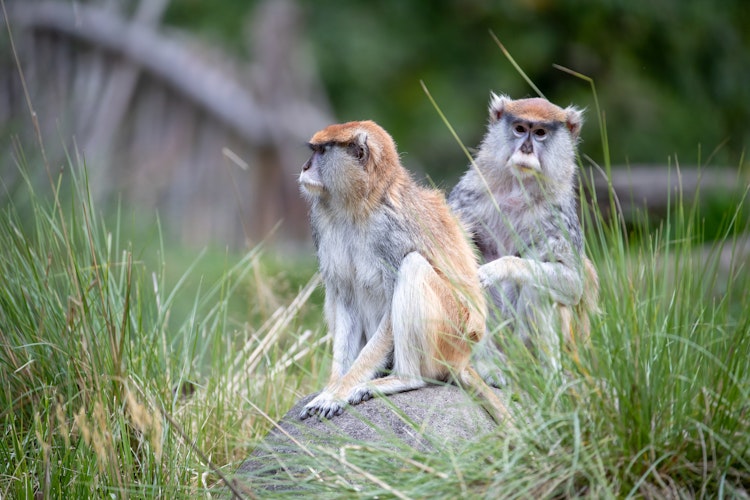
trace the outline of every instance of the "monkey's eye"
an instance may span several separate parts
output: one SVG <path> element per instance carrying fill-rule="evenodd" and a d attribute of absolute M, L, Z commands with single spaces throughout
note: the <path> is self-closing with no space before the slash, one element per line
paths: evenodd
<path fill-rule="evenodd" d="M 318 144 L 308 143 L 308 145 L 313 152 L 316 153 L 321 154 L 328 150 L 329 149 L 328 144 Z"/>
<path fill-rule="evenodd" d="M 547 132 L 544 128 L 539 128 L 534 131 L 534 134 L 538 140 L 544 140 L 547 136 Z"/>
<path fill-rule="evenodd" d="M 526 127 L 522 124 L 518 124 L 513 127 L 513 131 L 516 136 L 519 137 L 526 135 L 527 131 Z"/>

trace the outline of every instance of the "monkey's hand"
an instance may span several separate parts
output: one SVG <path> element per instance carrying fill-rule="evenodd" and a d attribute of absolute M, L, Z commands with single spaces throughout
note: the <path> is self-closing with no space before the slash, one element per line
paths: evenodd
<path fill-rule="evenodd" d="M 337 397 L 335 392 L 326 388 L 308 404 L 304 408 L 300 414 L 300 419 L 303 420 L 315 415 L 322 419 L 330 419 L 342 413 L 347 402 Z"/>
<path fill-rule="evenodd" d="M 528 279 L 529 271 L 525 259 L 513 256 L 505 256 L 481 266 L 478 271 L 478 276 L 482 287 L 486 289 L 496 285 L 503 281 L 509 280 L 520 283 Z"/>

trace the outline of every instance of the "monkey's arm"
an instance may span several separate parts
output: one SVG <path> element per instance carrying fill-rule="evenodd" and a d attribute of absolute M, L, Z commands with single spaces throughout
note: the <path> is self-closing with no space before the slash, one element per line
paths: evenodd
<path fill-rule="evenodd" d="M 390 355 L 393 350 L 393 336 L 390 318 L 387 314 L 381 321 L 375 334 L 367 343 L 345 373 L 340 376 L 336 376 L 336 369 L 341 369 L 341 365 L 336 362 L 336 342 L 334 338 L 334 368 L 329 385 L 302 410 L 299 418 L 304 419 L 317 414 L 322 418 L 331 418 L 342 413 L 346 403 L 356 404 L 370 396 L 355 390 L 357 386 L 374 378 L 377 373 L 384 369 L 390 359 Z"/>
<path fill-rule="evenodd" d="M 479 278 L 483 287 L 487 288 L 508 280 L 521 285 L 531 285 L 541 290 L 545 290 L 550 296 L 553 302 L 571 306 L 576 305 L 581 299 L 583 292 L 583 279 L 577 270 L 566 264 L 558 262 L 544 262 L 512 256 L 505 256 L 481 266 L 479 270 Z"/>
<path fill-rule="evenodd" d="M 333 341 L 333 355 L 332 366 L 328 386 L 335 384 L 346 372 L 354 361 L 361 347 L 361 333 L 357 333 L 356 322 L 333 287 L 328 287 L 325 297 L 324 311 Z"/>

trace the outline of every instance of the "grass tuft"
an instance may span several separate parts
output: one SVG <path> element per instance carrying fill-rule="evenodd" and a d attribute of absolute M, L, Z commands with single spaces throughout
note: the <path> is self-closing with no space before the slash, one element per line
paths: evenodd
<path fill-rule="evenodd" d="M 303 341 L 312 335 L 302 317 L 317 283 L 315 278 L 294 301 L 294 295 L 272 297 L 275 286 L 268 270 L 263 267 L 261 245 L 243 256 L 226 258 L 229 264 L 206 286 L 200 256 L 173 284 L 167 283 L 165 270 L 172 251 L 161 243 L 158 258 L 138 259 L 146 253 L 124 240 L 119 217 L 110 230 L 92 199 L 84 166 L 70 161 L 51 184 L 52 195 L 37 193 L 25 155 L 18 155 L 18 169 L 25 182 L 0 211 L 0 351 L 0 421 L 4 430 L 0 443 L 0 498 L 60 497 L 83 498 L 108 496 L 191 497 L 217 485 L 220 473 L 210 465 L 233 469 L 271 425 L 244 402 L 254 400 L 274 419 L 296 400 L 298 387 L 309 390 L 295 366 L 308 366 L 314 351 Z M 237 308 L 238 296 L 253 304 L 259 289 L 266 305 L 292 303 L 273 312 Z M 259 329 L 242 317 L 265 321 Z M 185 297 L 187 287 L 193 289 L 193 298 Z M 181 317 L 173 317 L 173 310 L 185 311 Z M 153 267 L 146 260 L 159 262 Z"/>

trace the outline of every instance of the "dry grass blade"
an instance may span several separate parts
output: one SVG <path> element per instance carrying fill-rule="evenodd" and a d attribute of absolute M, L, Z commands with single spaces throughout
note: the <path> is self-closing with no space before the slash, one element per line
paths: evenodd
<path fill-rule="evenodd" d="M 192 442 L 182 428 L 161 405 L 156 404 L 156 406 L 164 417 L 177 432 L 184 443 L 189 446 L 210 469 L 216 474 L 237 499 L 250 498 L 254 499 L 258 497 L 252 491 L 245 487 L 242 487 L 242 492 L 236 482 L 227 478 L 216 464 L 215 465 L 207 455 Z"/>
<path fill-rule="evenodd" d="M 329 342 L 332 338 L 329 332 L 319 339 L 308 345 L 303 349 L 299 350 L 302 345 L 314 333 L 310 330 L 306 330 L 300 338 L 283 356 L 272 371 L 270 375 L 272 377 L 286 370 L 293 364 L 298 362 L 322 345 Z"/>
<path fill-rule="evenodd" d="M 245 397 L 245 401 L 256 411 L 270 423 L 280 432 L 286 436 L 291 441 L 310 457 L 314 457 L 314 455 L 309 449 L 296 439 L 284 429 L 265 412 L 251 401 Z"/>
<path fill-rule="evenodd" d="M 396 497 L 404 500 L 408 500 L 411 498 L 376 476 L 353 464 L 346 460 L 345 456 L 338 456 L 331 451 L 324 448 L 319 448 L 319 451 L 328 455 L 346 467 L 365 478 Z"/>
<path fill-rule="evenodd" d="M 233 374 L 229 387 L 230 392 L 236 391 L 241 387 L 241 383 L 248 375 L 254 371 L 260 361 L 274 343 L 285 330 L 289 324 L 297 315 L 321 281 L 320 275 L 316 273 L 288 306 L 277 311 L 269 321 L 273 320 L 267 333 L 253 351 L 249 352 L 251 343 L 246 345 L 231 365 L 229 373 Z M 264 327 L 269 324 L 268 321 Z"/>

